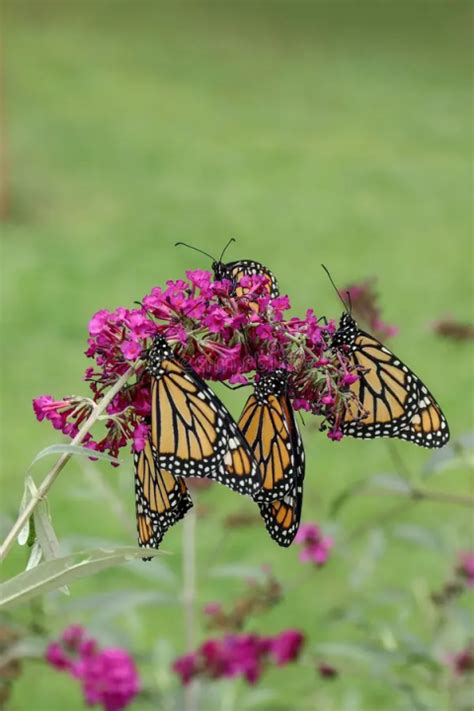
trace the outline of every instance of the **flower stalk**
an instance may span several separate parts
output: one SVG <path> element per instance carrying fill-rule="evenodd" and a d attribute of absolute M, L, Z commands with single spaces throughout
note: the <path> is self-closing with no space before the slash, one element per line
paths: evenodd
<path fill-rule="evenodd" d="M 183 543 L 182 558 L 183 586 L 182 601 L 184 614 L 183 617 L 185 624 L 186 646 L 188 653 L 192 652 L 195 646 L 196 632 L 196 508 L 193 508 L 184 519 L 183 524 L 182 545 Z M 185 702 L 185 711 L 197 711 L 198 707 L 197 696 L 197 684 L 195 680 L 190 685 L 186 687 L 184 692 Z"/>

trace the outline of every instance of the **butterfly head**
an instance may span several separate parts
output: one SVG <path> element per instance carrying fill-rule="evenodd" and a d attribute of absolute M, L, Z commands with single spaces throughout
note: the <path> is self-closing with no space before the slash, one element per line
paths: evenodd
<path fill-rule="evenodd" d="M 224 279 L 231 279 L 230 271 L 225 263 L 215 260 L 212 264 L 212 268 L 214 275 L 216 281 L 220 281 Z"/>
<path fill-rule="evenodd" d="M 285 392 L 287 388 L 288 374 L 286 370 L 280 368 L 268 373 L 261 375 L 259 380 L 255 385 L 255 394 L 259 397 L 266 399 L 269 395 L 280 395 Z"/>

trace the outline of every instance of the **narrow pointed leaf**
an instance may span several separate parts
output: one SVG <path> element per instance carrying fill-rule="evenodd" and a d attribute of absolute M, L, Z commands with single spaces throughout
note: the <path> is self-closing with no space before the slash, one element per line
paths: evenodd
<path fill-rule="evenodd" d="M 96 459 L 105 460 L 119 465 L 120 461 L 116 458 L 105 453 L 96 451 L 83 446 L 68 444 L 54 444 L 56 445 L 51 445 L 40 451 L 33 460 L 30 465 L 29 470 L 33 467 L 36 462 L 43 458 L 52 454 L 66 454 L 83 456 Z"/>
<path fill-rule="evenodd" d="M 131 547 L 123 547 L 116 549 L 99 549 L 88 551 L 84 551 L 67 556 L 44 562 L 33 569 L 21 573 L 0 586 L 0 608 L 12 607 L 24 603 L 33 598 L 59 588 L 78 579 L 89 576 L 111 567 L 123 564 L 135 559 L 145 557 L 153 557 L 161 553 L 155 550 Z"/>

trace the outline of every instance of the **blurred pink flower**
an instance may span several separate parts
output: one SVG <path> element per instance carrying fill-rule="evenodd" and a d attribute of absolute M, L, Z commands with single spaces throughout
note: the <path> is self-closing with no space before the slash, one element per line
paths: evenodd
<path fill-rule="evenodd" d="M 256 634 L 237 634 L 227 635 L 221 638 L 212 638 L 205 641 L 195 652 L 186 654 L 179 658 L 173 663 L 172 668 L 181 678 L 182 685 L 187 685 L 196 675 L 214 679 L 242 677 L 250 684 L 254 684 L 258 681 L 266 666 L 272 663 L 281 666 L 294 661 L 298 658 L 304 641 L 304 635 L 296 630 L 286 630 L 273 637 L 261 637 Z"/>
<path fill-rule="evenodd" d="M 465 579 L 468 586 L 470 587 L 474 587 L 474 551 L 465 551 L 460 553 L 459 552 L 458 560 L 457 571 L 459 575 Z"/>
<path fill-rule="evenodd" d="M 271 639 L 270 646 L 270 652 L 275 662 L 279 667 L 298 658 L 304 641 L 304 634 L 298 630 L 288 629 Z"/>
<path fill-rule="evenodd" d="M 118 648 L 106 648 L 100 649 L 96 640 L 87 636 L 86 630 L 78 625 L 73 625 L 64 630 L 59 641 L 53 641 L 48 645 L 45 656 L 46 661 L 57 669 L 68 671 L 72 676 L 80 681 L 86 703 L 90 705 L 100 704 L 105 711 L 120 711 L 126 708 L 139 692 L 140 688 L 140 680 L 133 659 L 126 650 Z"/>
<path fill-rule="evenodd" d="M 467 648 L 451 655 L 449 655 L 447 661 L 453 672 L 458 676 L 474 672 L 474 644 L 471 643 Z"/>
<path fill-rule="evenodd" d="M 383 339 L 391 337 L 397 334 L 399 329 L 395 326 L 385 323 L 381 317 L 381 311 L 378 301 L 378 296 L 375 290 L 375 279 L 369 279 L 359 283 L 354 283 L 339 291 L 341 298 L 347 301 L 347 295 L 349 297 L 354 317 L 368 327 L 371 333 L 378 338 Z"/>
<path fill-rule="evenodd" d="M 301 525 L 295 539 L 295 543 L 303 545 L 299 555 L 300 560 L 304 563 L 311 562 L 321 567 L 327 560 L 330 551 L 333 546 L 333 539 L 330 537 L 324 537 L 318 525 L 311 523 L 307 523 Z"/>

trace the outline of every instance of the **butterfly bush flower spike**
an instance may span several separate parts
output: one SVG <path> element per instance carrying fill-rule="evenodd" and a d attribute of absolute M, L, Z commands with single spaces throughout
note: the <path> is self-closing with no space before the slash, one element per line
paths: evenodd
<path fill-rule="evenodd" d="M 248 383 L 247 375 L 258 369 L 263 372 L 283 368 L 290 372 L 289 392 L 294 408 L 327 416 L 337 407 L 339 391 L 346 391 L 351 378 L 356 378 L 342 354 L 336 360 L 330 350 L 336 324 L 320 322 L 312 309 L 308 310 L 304 318 L 287 318 L 290 302 L 287 296 L 269 297 L 267 277 L 261 274 L 243 276 L 237 284 L 245 294 L 236 297 L 234 284 L 226 278 L 216 282 L 209 271 L 186 271 L 186 279 L 168 281 L 164 287 L 154 287 L 141 301 L 142 306 L 131 309 L 120 307 L 110 311 L 102 308 L 90 320 L 86 356 L 95 363 L 86 369 L 84 379 L 90 386 L 91 398 L 68 397 L 57 400 L 48 395 L 37 397 L 32 404 L 38 420 L 49 420 L 56 429 L 71 437 L 75 435 L 94 407 L 133 363 L 136 367 L 136 376 L 112 401 L 106 409 L 105 436 L 96 440 L 88 433 L 84 443 L 94 450 L 107 452 L 116 457 L 122 447 L 132 444 L 135 451 L 142 451 L 146 438 L 146 419 L 150 414 L 150 377 L 146 368 L 146 353 L 156 335 L 161 334 L 168 340 L 176 355 L 188 363 L 205 380 L 228 381 L 232 384 Z M 341 434 L 333 428 L 328 433 L 330 438 L 339 439 Z M 328 397 L 328 382 L 332 395 Z"/>
<path fill-rule="evenodd" d="M 304 634 L 297 630 L 285 630 L 277 635 L 270 637 L 265 637 L 255 634 L 230 634 L 220 638 L 212 638 L 205 641 L 195 652 L 186 654 L 175 660 L 172 666 L 173 671 L 180 676 L 183 685 L 187 685 L 195 677 L 214 679 L 242 677 L 251 685 L 257 683 L 265 669 L 270 665 L 283 666 L 297 660 L 304 644 Z"/>
<path fill-rule="evenodd" d="M 121 711 L 127 707 L 137 695 L 140 689 L 140 680 L 133 659 L 126 650 L 118 648 L 100 648 L 96 640 L 88 636 L 86 630 L 78 625 L 72 625 L 65 630 L 59 639 L 50 643 L 47 648 L 45 656 L 47 662 L 56 669 L 67 672 L 80 682 L 87 705 L 101 705 L 104 711 Z"/>

